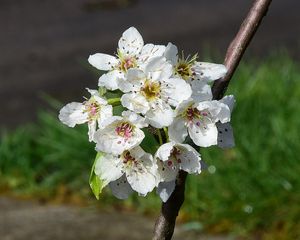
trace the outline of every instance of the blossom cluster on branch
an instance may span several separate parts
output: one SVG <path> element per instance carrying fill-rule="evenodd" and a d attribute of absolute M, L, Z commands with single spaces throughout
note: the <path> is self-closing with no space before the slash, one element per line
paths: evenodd
<path fill-rule="evenodd" d="M 224 148 L 233 146 L 234 142 L 230 118 L 234 103 L 233 95 L 227 96 L 219 101 L 213 100 L 210 83 L 224 76 L 227 70 L 224 65 L 204 62 L 199 62 L 197 55 L 185 57 L 183 53 L 179 54 L 176 46 L 170 43 L 163 45 L 145 44 L 141 35 L 134 27 L 130 27 L 122 35 L 118 43 L 117 55 L 113 56 L 101 53 L 92 54 L 88 60 L 93 67 L 105 72 L 99 77 L 98 90 L 87 89 L 91 96 L 81 103 L 73 102 L 68 104 L 61 109 L 59 115 L 60 121 L 70 127 L 80 124 L 87 123 L 89 141 L 94 143 L 97 154 L 91 173 L 90 182 L 93 191 L 97 198 L 104 187 L 108 185 L 115 196 L 120 199 L 125 199 L 134 191 L 143 197 L 155 188 L 162 201 L 166 201 L 174 190 L 177 173 L 180 169 L 191 174 L 199 174 L 202 169 L 201 157 L 198 149 L 193 147 L 208 147 L 214 145 Z"/>

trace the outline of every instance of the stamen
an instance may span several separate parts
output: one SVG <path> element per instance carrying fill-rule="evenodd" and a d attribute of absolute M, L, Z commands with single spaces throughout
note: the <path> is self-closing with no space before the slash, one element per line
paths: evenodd
<path fill-rule="evenodd" d="M 134 125 L 133 127 L 130 123 L 126 122 L 123 122 L 119 124 L 115 129 L 116 134 L 120 136 L 125 138 L 125 140 L 127 140 L 132 137 L 133 133 Z"/>

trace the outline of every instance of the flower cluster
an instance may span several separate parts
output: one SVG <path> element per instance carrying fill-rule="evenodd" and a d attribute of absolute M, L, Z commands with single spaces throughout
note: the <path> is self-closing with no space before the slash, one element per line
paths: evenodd
<path fill-rule="evenodd" d="M 88 58 L 89 63 L 99 70 L 106 72 L 100 76 L 98 84 L 99 90 L 88 90 L 91 96 L 82 103 L 73 102 L 66 105 L 60 110 L 59 119 L 71 128 L 78 124 L 88 123 L 88 140 L 95 143 L 97 154 L 91 175 L 90 184 L 97 198 L 103 187 L 108 185 L 115 196 L 121 199 L 125 199 L 134 191 L 143 196 L 150 192 L 156 187 L 158 194 L 164 202 L 169 198 L 175 187 L 176 177 L 180 169 L 191 174 L 198 174 L 202 171 L 201 157 L 196 147 L 206 147 L 217 145 L 223 148 L 234 146 L 232 128 L 229 122 L 234 102 L 233 96 L 227 96 L 219 101 L 213 100 L 210 83 L 226 75 L 226 69 L 224 65 L 197 61 L 197 55 L 185 57 L 179 54 L 176 46 L 170 43 L 166 45 L 145 44 L 141 35 L 134 27 L 130 27 L 122 35 L 118 43 L 117 55 L 113 56 L 101 53 L 96 53 Z"/>

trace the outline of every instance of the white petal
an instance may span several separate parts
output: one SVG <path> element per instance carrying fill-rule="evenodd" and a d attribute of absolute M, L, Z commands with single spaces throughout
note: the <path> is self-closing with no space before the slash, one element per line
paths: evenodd
<path fill-rule="evenodd" d="M 119 50 L 122 53 L 126 55 L 137 55 L 141 51 L 144 44 L 143 39 L 139 32 L 138 32 L 136 28 L 132 27 L 131 27 L 125 31 L 120 39 L 118 44 Z"/>
<path fill-rule="evenodd" d="M 146 75 L 145 74 L 142 70 L 136 68 L 132 68 L 128 70 L 125 76 L 125 78 L 119 81 L 119 87 L 121 91 L 125 92 L 129 92 L 138 91 L 141 87 L 146 79 Z"/>
<path fill-rule="evenodd" d="M 157 162 L 158 169 L 157 170 L 157 178 L 158 182 L 167 182 L 175 180 L 177 176 L 179 170 L 179 166 L 177 162 L 169 161 L 163 161 L 161 160 L 157 157 L 155 157 Z"/>
<path fill-rule="evenodd" d="M 217 143 L 217 139 L 218 133 L 217 126 L 216 128 L 215 124 L 208 124 L 206 125 L 206 129 L 201 128 L 193 124 L 188 127 L 188 131 L 191 138 L 196 145 L 202 147 L 207 147 L 218 144 Z"/>
<path fill-rule="evenodd" d="M 111 105 L 105 105 L 100 107 L 100 111 L 98 121 L 99 128 L 103 128 L 104 126 L 104 121 L 105 121 L 109 118 L 111 118 L 113 113 L 112 114 L 113 109 Z"/>
<path fill-rule="evenodd" d="M 174 142 L 170 142 L 166 143 L 160 146 L 155 154 L 155 158 L 158 158 L 163 161 L 167 161 L 169 158 L 172 150 L 175 144 Z"/>
<path fill-rule="evenodd" d="M 144 120 L 146 119 L 142 117 L 134 112 L 130 111 L 123 111 L 122 114 L 123 118 L 127 120 L 132 123 L 139 128 L 143 128 L 148 126 L 148 123 Z"/>
<path fill-rule="evenodd" d="M 155 161 L 154 160 L 152 155 L 146 152 L 139 146 L 137 146 L 130 150 L 130 154 L 135 158 L 138 159 L 146 170 L 151 173 L 155 176 L 157 175 L 157 169 L 158 167 Z"/>
<path fill-rule="evenodd" d="M 105 119 L 103 119 L 102 124 L 102 128 L 104 128 L 117 121 L 119 121 L 123 119 L 121 116 L 113 116 Z"/>
<path fill-rule="evenodd" d="M 103 98 L 99 96 L 95 95 L 94 95 L 91 97 L 101 105 L 107 105 L 107 100 L 106 100 Z"/>
<path fill-rule="evenodd" d="M 60 111 L 59 116 L 59 120 L 63 123 L 70 127 L 74 127 L 76 124 L 80 124 L 84 123 L 88 121 L 88 113 L 84 112 L 85 108 L 85 107 L 82 103 L 72 102 L 63 107 Z"/>
<path fill-rule="evenodd" d="M 146 153 L 140 146 L 139 146 L 132 148 L 130 151 L 131 156 L 137 159 L 141 160 L 142 158 L 146 158 L 145 159 L 148 164 L 149 161 L 152 165 L 153 160 L 151 154 Z"/>
<path fill-rule="evenodd" d="M 134 111 L 137 113 L 147 114 L 145 113 L 150 109 L 149 104 L 143 95 L 142 95 L 138 93 L 126 93 L 128 94 L 124 94 L 121 98 L 121 101 L 122 105 L 130 110 Z"/>
<path fill-rule="evenodd" d="M 211 86 L 210 86 L 204 81 L 199 80 L 195 80 L 191 82 L 192 92 L 192 98 L 195 102 L 206 101 L 212 100 L 212 97 Z"/>
<path fill-rule="evenodd" d="M 133 190 L 145 196 L 147 193 L 152 191 L 156 185 L 156 180 L 154 175 L 148 172 L 140 173 L 137 171 L 133 171 L 127 175 L 127 179 Z"/>
<path fill-rule="evenodd" d="M 175 181 L 172 181 L 168 182 L 163 182 L 159 183 L 159 184 L 156 191 L 159 196 L 163 202 L 166 202 L 169 198 L 173 192 L 175 188 Z"/>
<path fill-rule="evenodd" d="M 92 140 L 93 142 L 95 132 L 96 132 L 97 121 L 93 120 L 95 121 L 89 121 L 88 124 L 88 133 L 90 143 Z"/>
<path fill-rule="evenodd" d="M 115 181 L 109 183 L 109 186 L 113 195 L 119 199 L 127 199 L 132 192 L 133 194 L 133 190 L 127 180 L 125 174 L 123 174 L 123 176 Z"/>
<path fill-rule="evenodd" d="M 169 139 L 175 142 L 180 143 L 184 141 L 188 134 L 186 124 L 185 126 L 185 122 L 182 118 L 178 117 L 179 118 L 175 118 L 172 124 L 168 127 L 168 131 Z"/>
<path fill-rule="evenodd" d="M 179 164 L 180 168 L 185 171 L 191 174 L 194 173 L 200 173 L 201 169 L 201 166 L 200 162 L 201 158 L 200 155 L 194 148 L 187 144 L 176 144 L 176 148 L 177 146 L 179 148 L 181 152 L 178 157 L 181 161 Z"/>
<path fill-rule="evenodd" d="M 142 165 L 147 171 L 155 176 L 157 175 L 157 169 L 158 167 L 155 161 L 154 160 L 152 155 L 146 152 L 139 146 L 137 146 L 130 150 L 130 153 L 134 158 L 139 160 Z"/>
<path fill-rule="evenodd" d="M 118 179 L 122 176 L 122 169 L 123 165 L 119 158 L 116 156 L 109 154 L 102 153 L 104 154 L 98 158 L 96 162 L 95 169 L 95 174 L 102 180 L 104 185 L 103 187 L 107 185 L 109 182 L 114 181 Z"/>
<path fill-rule="evenodd" d="M 147 44 L 143 46 L 141 53 L 139 57 L 139 61 L 143 63 L 147 63 L 150 59 L 154 57 L 161 56 L 164 54 L 165 50 L 166 47 L 162 45 Z"/>
<path fill-rule="evenodd" d="M 235 101 L 235 99 L 233 95 L 228 95 L 224 97 L 220 100 L 218 101 L 225 104 L 229 107 L 230 111 L 231 112 L 232 112 L 234 107 Z"/>
<path fill-rule="evenodd" d="M 229 107 L 225 104 L 215 100 L 211 101 L 204 101 L 197 104 L 196 108 L 201 111 L 202 110 L 208 109 L 213 119 L 211 120 L 214 122 L 221 121 L 222 123 L 229 122 L 230 120 L 230 111 Z"/>
<path fill-rule="evenodd" d="M 225 123 L 223 124 L 218 122 L 216 125 L 217 125 L 218 131 L 218 146 L 222 148 L 231 148 L 235 146 L 234 138 L 233 134 L 233 130 L 231 124 L 229 123 Z"/>
<path fill-rule="evenodd" d="M 172 65 L 176 65 L 176 64 L 178 60 L 178 51 L 177 47 L 173 44 L 172 43 L 168 43 L 168 45 L 166 47 L 165 53 L 164 55 L 168 61 L 170 61 Z"/>
<path fill-rule="evenodd" d="M 164 98 L 168 99 L 167 102 L 171 105 L 176 107 L 178 105 L 183 101 L 189 99 L 192 93 L 192 90 L 190 85 L 183 80 L 179 78 L 171 78 L 167 79 L 164 79 L 162 86 L 162 93 L 164 97 Z"/>
<path fill-rule="evenodd" d="M 144 196 L 149 192 L 152 191 L 155 186 L 157 181 L 153 172 L 155 168 L 154 165 L 153 159 L 151 155 L 151 154 L 144 153 L 143 155 L 138 158 L 135 159 L 140 163 L 136 166 L 133 164 L 131 168 L 126 167 L 126 175 L 128 182 L 131 186 L 133 190 L 137 191 L 140 194 Z M 140 147 L 139 149 L 132 149 L 131 153 L 133 157 L 139 156 L 143 151 L 142 151 Z"/>
<path fill-rule="evenodd" d="M 99 96 L 99 91 L 97 90 L 86 88 L 86 89 L 91 95 L 92 96 Z"/>
<path fill-rule="evenodd" d="M 225 123 L 230 121 L 230 110 L 228 106 L 229 105 L 223 104 L 225 103 L 218 102 L 219 108 L 220 109 L 217 115 L 215 115 L 216 120 L 220 121 L 221 123 Z"/>
<path fill-rule="evenodd" d="M 97 53 L 93 55 L 91 55 L 89 56 L 88 61 L 91 65 L 100 70 L 106 71 L 111 70 L 118 64 L 118 61 L 116 57 L 107 54 Z"/>
<path fill-rule="evenodd" d="M 228 105 L 221 103 L 220 104 L 220 111 L 217 116 L 217 118 L 221 123 L 225 123 L 230 121 L 230 110 L 228 106 Z"/>
<path fill-rule="evenodd" d="M 118 89 L 119 81 L 124 78 L 124 73 L 121 72 L 117 70 L 114 70 L 102 75 L 99 79 L 98 86 L 102 86 L 105 87 L 110 90 L 114 90 Z"/>
<path fill-rule="evenodd" d="M 174 112 L 170 106 L 164 102 L 160 101 L 162 100 L 158 100 L 154 103 L 152 103 L 152 106 L 151 106 L 149 111 L 145 114 L 147 115 L 145 116 L 150 125 L 157 128 L 162 128 L 168 126 L 172 123 L 174 116 Z"/>
<path fill-rule="evenodd" d="M 190 98 L 191 99 L 185 100 L 179 104 L 176 108 L 176 115 L 178 116 L 184 113 L 187 109 L 188 108 L 191 106 L 192 106 L 196 103 L 195 102 L 194 100 Z"/>
<path fill-rule="evenodd" d="M 147 78 L 154 80 L 158 80 L 159 81 L 163 79 L 168 78 L 172 75 L 173 70 L 172 69 L 172 65 L 168 63 L 164 57 L 155 57 L 151 59 L 145 67 L 145 72 L 147 76 Z"/>
<path fill-rule="evenodd" d="M 212 81 L 216 80 L 222 77 L 224 77 L 227 72 L 227 70 L 225 66 L 221 64 L 217 64 L 204 62 L 196 62 L 194 66 L 193 67 L 197 75 L 197 77 L 199 80 Z"/>

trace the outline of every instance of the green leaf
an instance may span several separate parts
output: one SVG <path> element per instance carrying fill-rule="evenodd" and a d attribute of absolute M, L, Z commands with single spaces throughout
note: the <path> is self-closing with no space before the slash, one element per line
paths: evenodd
<path fill-rule="evenodd" d="M 150 132 L 148 128 L 143 128 L 145 129 L 142 129 L 145 135 L 145 138 L 143 140 L 141 144 L 141 147 L 147 152 L 153 154 L 156 152 L 159 146 L 159 145 L 155 138 L 154 134 Z"/>
<path fill-rule="evenodd" d="M 100 178 L 96 175 L 94 171 L 95 169 L 96 162 L 103 156 L 103 153 L 99 152 L 98 152 L 95 158 L 95 160 L 92 167 L 90 175 L 89 182 L 91 188 L 97 200 L 99 200 L 100 193 L 102 192 L 103 187 L 104 187 L 102 182 Z"/>

